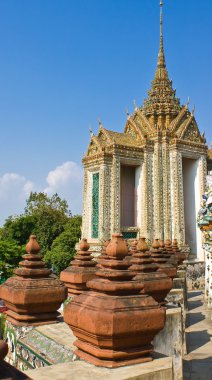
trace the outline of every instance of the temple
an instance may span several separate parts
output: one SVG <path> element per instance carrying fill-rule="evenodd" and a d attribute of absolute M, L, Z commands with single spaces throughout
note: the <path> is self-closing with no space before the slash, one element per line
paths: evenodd
<path fill-rule="evenodd" d="M 163 239 L 178 239 L 179 246 L 199 259 L 203 257 L 201 234 L 196 225 L 197 214 L 200 206 L 201 197 L 205 190 L 205 180 L 207 172 L 207 148 L 204 134 L 201 135 L 194 115 L 194 108 L 191 112 L 188 107 L 189 103 L 182 105 L 173 88 L 166 66 L 163 41 L 163 17 L 161 0 L 160 5 L 160 44 L 156 72 L 146 99 L 140 108 L 135 105 L 133 115 L 128 113 L 124 133 L 119 133 L 105 129 L 99 120 L 99 130 L 96 136 L 91 131 L 91 137 L 87 153 L 83 158 L 84 172 L 83 219 L 82 236 L 88 238 L 89 245 L 97 248 L 114 233 L 122 233 L 126 239 L 145 236 L 148 242 L 152 242 L 154 238 Z"/>

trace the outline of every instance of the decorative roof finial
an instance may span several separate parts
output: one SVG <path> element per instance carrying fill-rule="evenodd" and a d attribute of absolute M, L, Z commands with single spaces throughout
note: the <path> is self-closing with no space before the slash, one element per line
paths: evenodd
<path fill-rule="evenodd" d="M 187 101 L 186 105 L 188 108 L 188 106 L 190 102 L 190 98 L 189 95 Z"/>
<path fill-rule="evenodd" d="M 165 60 L 164 50 L 163 43 L 163 14 L 162 12 L 163 2 L 164 1 L 160 0 L 160 45 L 158 57 L 158 67 L 166 67 Z"/>
<path fill-rule="evenodd" d="M 125 111 L 126 111 L 127 118 L 129 118 L 130 115 L 128 109 L 127 107 Z"/>
<path fill-rule="evenodd" d="M 90 126 L 89 129 L 89 130 L 91 137 L 95 135 L 94 134 Z"/>
<path fill-rule="evenodd" d="M 134 107 L 135 112 L 137 109 L 136 100 L 134 99 L 133 101 Z"/>
<path fill-rule="evenodd" d="M 102 123 L 101 122 L 100 117 L 98 117 L 98 123 L 100 127 L 102 127 Z"/>

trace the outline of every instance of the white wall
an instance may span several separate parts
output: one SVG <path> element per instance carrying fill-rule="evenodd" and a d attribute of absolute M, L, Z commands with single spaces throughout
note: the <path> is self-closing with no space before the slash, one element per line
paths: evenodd
<path fill-rule="evenodd" d="M 141 218 L 142 198 L 141 200 L 142 192 L 141 188 L 142 182 L 142 173 L 141 166 L 137 166 L 135 170 L 135 203 L 136 201 L 135 207 L 136 221 L 135 225 L 140 228 L 141 226 Z"/>
<path fill-rule="evenodd" d="M 191 254 L 195 254 L 199 259 L 202 253 L 201 242 L 201 234 L 197 226 L 197 214 L 200 207 L 200 193 L 199 170 L 199 164 L 198 160 L 183 157 L 182 161 L 183 175 L 183 181 L 184 203 L 185 229 L 185 243 L 191 247 Z"/>

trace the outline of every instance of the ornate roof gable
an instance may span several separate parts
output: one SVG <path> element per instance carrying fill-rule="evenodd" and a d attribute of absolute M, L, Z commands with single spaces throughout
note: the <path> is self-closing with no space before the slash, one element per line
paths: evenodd
<path fill-rule="evenodd" d="M 146 137 L 146 133 L 140 128 L 139 127 L 134 121 L 131 117 L 129 117 L 126 124 L 125 128 L 124 133 L 129 135 L 136 140 L 136 141 L 142 145 L 143 145 L 144 142 Z"/>
<path fill-rule="evenodd" d="M 96 137 L 96 135 L 95 137 L 93 133 L 91 136 L 91 139 L 88 147 L 87 156 L 90 156 L 95 155 L 101 152 L 102 150 L 102 146 L 100 142 Z"/>
<path fill-rule="evenodd" d="M 186 140 L 197 143 L 204 143 L 199 131 L 197 124 L 194 118 L 193 116 L 192 120 L 191 122 L 189 117 L 189 119 L 184 130 L 183 131 L 180 137 L 182 140 Z"/>

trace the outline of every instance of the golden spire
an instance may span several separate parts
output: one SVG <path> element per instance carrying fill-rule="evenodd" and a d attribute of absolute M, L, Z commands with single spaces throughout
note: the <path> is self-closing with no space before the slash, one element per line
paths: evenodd
<path fill-rule="evenodd" d="M 161 0 L 160 1 L 160 45 L 158 57 L 158 67 L 166 67 L 165 60 L 164 50 L 163 43 L 163 13 L 162 9 L 163 5 L 163 1 Z"/>
<path fill-rule="evenodd" d="M 166 68 L 165 56 L 164 52 L 163 39 L 163 0 L 160 0 L 160 43 L 158 57 L 157 65 L 154 79 L 150 90 L 148 93 L 148 98 L 144 101 L 143 110 L 145 116 L 152 118 L 152 122 L 159 125 L 161 129 L 165 129 L 165 125 L 169 123 L 177 115 L 180 110 L 180 102 L 175 95 L 175 91 L 172 86 L 172 82 L 168 76 L 168 72 Z M 167 116 L 167 122 L 165 121 Z"/>

